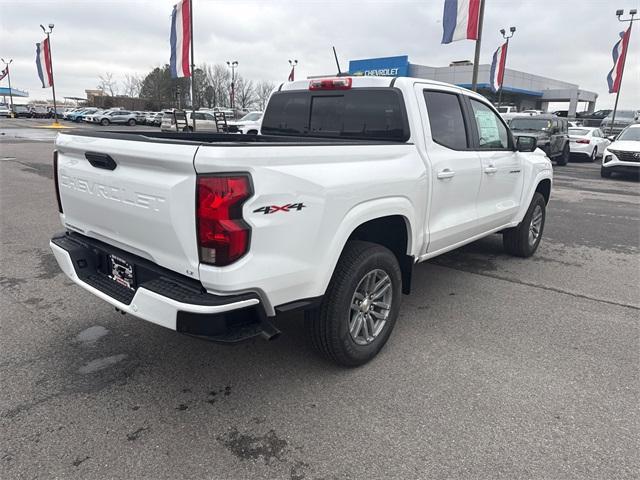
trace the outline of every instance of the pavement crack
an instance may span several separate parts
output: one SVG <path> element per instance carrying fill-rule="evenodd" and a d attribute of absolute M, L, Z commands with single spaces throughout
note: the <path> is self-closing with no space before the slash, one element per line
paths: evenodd
<path fill-rule="evenodd" d="M 544 290 L 571 296 L 577 298 L 589 300 L 597 302 L 625 308 L 629 308 L 635 310 L 640 310 L 640 306 L 626 303 L 618 302 L 569 291 L 558 288 L 515 279 L 493 273 L 489 273 L 463 269 L 463 268 L 447 265 L 437 264 L 442 267 L 464 272 L 492 278 L 512 283 Z"/>

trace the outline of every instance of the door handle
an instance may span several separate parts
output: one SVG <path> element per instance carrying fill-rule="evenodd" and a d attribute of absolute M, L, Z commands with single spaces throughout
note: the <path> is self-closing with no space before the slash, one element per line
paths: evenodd
<path fill-rule="evenodd" d="M 454 177 L 456 173 L 448 168 L 445 168 L 437 173 L 437 178 L 440 179 L 445 179 Z"/>
<path fill-rule="evenodd" d="M 488 165 L 484 170 L 485 173 L 488 174 L 495 174 L 498 170 L 495 166 L 491 165 Z"/>

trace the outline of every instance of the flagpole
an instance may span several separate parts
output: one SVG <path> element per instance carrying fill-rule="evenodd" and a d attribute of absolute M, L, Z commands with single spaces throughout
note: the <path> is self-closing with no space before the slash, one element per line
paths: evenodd
<path fill-rule="evenodd" d="M 484 0 L 480 0 L 479 14 L 478 23 L 478 37 L 476 41 L 475 49 L 473 70 L 472 79 L 472 90 L 477 92 L 478 66 L 479 68 L 480 50 L 481 46 L 482 32 L 484 12 Z"/>
<path fill-rule="evenodd" d="M 613 111 L 612 118 L 609 129 L 609 135 L 611 135 L 613 131 L 614 125 L 617 109 L 619 97 L 621 89 L 622 80 L 626 63 L 626 52 L 625 52 L 618 87 L 616 94 L 616 98 Z M 629 31 L 629 35 L 627 43 L 627 48 L 630 43 L 630 39 L 631 31 L 634 19 L 636 13 L 635 9 L 630 11 L 631 16 L 631 20 L 621 20 L 620 17 L 624 12 L 620 10 L 616 12 L 620 22 L 630 22 Z"/>
<path fill-rule="evenodd" d="M 3 58 L 2 57 L 2 62 L 4 63 L 7 70 L 8 83 L 9 87 L 10 101 L 10 108 L 13 115 L 13 101 L 11 85 L 10 73 L 10 69 L 9 67 L 10 65 L 13 61 L 13 59 L 10 59 L 9 62 L 5 62 Z M 6 97 L 5 100 L 6 102 Z"/>
<path fill-rule="evenodd" d="M 194 91 L 195 75 L 194 49 L 193 34 L 193 17 L 192 0 L 189 0 L 190 22 L 190 37 L 191 71 L 191 91 L 192 113 L 192 126 L 194 133 L 196 130 L 196 117 L 195 112 L 196 112 Z"/>
<path fill-rule="evenodd" d="M 508 52 L 509 42 L 510 38 L 515 34 L 516 28 L 514 27 L 510 27 L 511 36 L 506 36 L 506 32 L 503 28 L 499 31 L 506 40 L 506 45 L 504 63 L 504 70 L 503 74 L 506 75 L 506 64 Z M 504 76 L 503 78 L 500 87 L 498 102 L 498 107 L 502 106 L 501 105 L 504 82 Z"/>
<path fill-rule="evenodd" d="M 53 69 L 53 65 L 51 49 L 50 33 L 51 33 L 54 26 L 53 24 L 49 24 L 48 26 L 50 30 L 48 31 L 43 27 L 45 26 L 40 25 L 47 37 L 47 46 L 51 71 L 52 89 L 54 108 L 54 120 L 53 125 L 55 126 L 59 125 L 57 118 L 57 107 L 55 91 L 55 83 Z"/>

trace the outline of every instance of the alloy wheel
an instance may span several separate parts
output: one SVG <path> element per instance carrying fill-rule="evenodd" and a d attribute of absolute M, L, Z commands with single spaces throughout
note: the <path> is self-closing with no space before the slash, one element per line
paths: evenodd
<path fill-rule="evenodd" d="M 541 234 L 542 225 L 543 217 L 542 207 L 540 205 L 536 205 L 533 212 L 530 225 L 529 232 L 529 244 L 533 247 L 536 243 Z"/>
<path fill-rule="evenodd" d="M 349 323 L 348 327 L 351 337 L 357 345 L 367 345 L 373 342 L 383 330 L 389 316 L 393 299 L 392 282 L 388 274 L 380 269 L 375 269 L 366 274 L 359 282 L 353 295 L 350 306 Z"/>

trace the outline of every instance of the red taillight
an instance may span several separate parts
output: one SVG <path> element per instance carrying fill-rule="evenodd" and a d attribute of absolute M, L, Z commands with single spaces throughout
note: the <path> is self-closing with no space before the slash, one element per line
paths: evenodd
<path fill-rule="evenodd" d="M 585 144 L 589 144 L 590 142 L 590 140 L 588 139 L 580 139 L 576 140 L 576 143 Z"/>
<path fill-rule="evenodd" d="M 309 86 L 309 90 L 346 90 L 351 88 L 352 84 L 352 78 L 348 77 L 336 77 L 338 78 L 318 79 L 311 80 Z"/>
<path fill-rule="evenodd" d="M 53 172 L 55 191 L 59 213 L 63 213 L 59 188 L 58 173 L 58 154 L 57 150 L 54 150 L 53 155 Z"/>
<path fill-rule="evenodd" d="M 237 260 L 248 251 L 250 236 L 250 227 L 242 218 L 242 205 L 253 194 L 249 175 L 230 175 L 228 176 L 197 176 L 197 204 L 196 208 L 197 230 L 200 261 L 204 263 L 220 266 L 227 265 Z"/>

